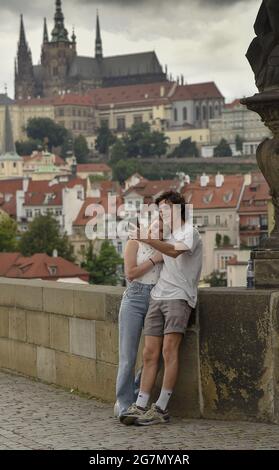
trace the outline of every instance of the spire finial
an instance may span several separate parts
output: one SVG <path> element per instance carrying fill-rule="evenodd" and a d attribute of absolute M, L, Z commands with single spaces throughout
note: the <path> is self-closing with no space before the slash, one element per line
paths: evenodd
<path fill-rule="evenodd" d="M 48 31 L 47 24 L 47 20 L 48 19 L 44 18 L 44 26 L 43 39 L 43 43 L 48 43 L 49 41 Z"/>
<path fill-rule="evenodd" d="M 95 50 L 95 58 L 97 59 L 101 59 L 103 58 L 102 43 L 100 27 L 99 15 L 99 11 L 97 9 L 96 27 L 96 31 Z"/>

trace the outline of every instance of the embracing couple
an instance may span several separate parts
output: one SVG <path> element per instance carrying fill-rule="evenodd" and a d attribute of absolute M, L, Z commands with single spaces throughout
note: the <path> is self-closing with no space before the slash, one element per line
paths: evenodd
<path fill-rule="evenodd" d="M 156 201 L 159 208 L 160 218 L 159 239 L 154 239 L 150 236 L 141 240 L 140 238 L 128 240 L 125 252 L 125 270 L 128 286 L 123 296 L 119 316 L 119 365 L 116 388 L 116 398 L 115 413 L 123 424 L 149 425 L 169 422 L 170 418 L 167 408 L 177 379 L 179 347 L 185 333 L 191 313 L 197 302 L 197 291 L 202 265 L 202 242 L 198 231 L 190 224 L 184 199 L 179 193 L 170 191 L 161 195 Z M 159 399 L 149 407 L 150 398 L 160 364 L 162 354 L 164 362 L 164 377 Z M 135 366 L 142 329 L 144 329 L 145 342 L 143 356 L 143 368 L 135 379 Z M 167 225 L 169 237 L 163 237 Z"/>

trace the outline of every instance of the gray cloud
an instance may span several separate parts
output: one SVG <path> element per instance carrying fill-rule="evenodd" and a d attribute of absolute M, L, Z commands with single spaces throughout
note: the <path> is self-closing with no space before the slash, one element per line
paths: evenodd
<path fill-rule="evenodd" d="M 167 64 L 174 77 L 182 73 L 188 82 L 215 80 L 221 90 L 229 99 L 254 92 L 254 79 L 244 55 L 254 34 L 253 25 L 261 0 L 93 0 L 63 0 L 63 9 L 68 30 L 75 24 L 78 43 L 78 54 L 83 55 L 94 55 L 95 18 L 96 8 L 100 10 L 104 55 L 145 51 L 155 49 L 162 64 Z M 23 12 L 28 41 L 31 46 L 34 64 L 38 62 L 40 56 L 43 24 L 43 17 L 47 16 L 49 31 L 53 28 L 54 0 L 0 0 L 1 25 L 0 38 L 0 48 L 2 71 L 0 82 L 0 93 L 3 88 L 3 83 L 7 81 L 11 95 L 13 88 L 13 64 L 19 32 L 19 14 Z"/>

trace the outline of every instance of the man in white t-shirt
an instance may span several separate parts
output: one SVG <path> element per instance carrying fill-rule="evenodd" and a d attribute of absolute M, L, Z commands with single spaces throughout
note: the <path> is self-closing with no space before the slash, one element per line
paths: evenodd
<path fill-rule="evenodd" d="M 167 406 L 177 380 L 179 349 L 182 340 L 187 328 L 192 309 L 196 307 L 198 285 L 202 267 L 202 242 L 198 230 L 190 223 L 187 213 L 187 207 L 183 198 L 178 192 L 170 191 L 161 195 L 156 201 L 159 206 L 160 213 L 163 220 L 169 227 L 170 235 L 165 242 L 151 237 L 144 241 L 163 254 L 164 262 L 158 282 L 151 292 L 151 298 L 148 312 L 146 316 L 144 329 L 145 343 L 143 358 L 144 362 L 140 390 L 136 404 L 132 405 L 122 417 L 121 422 L 127 425 L 133 424 L 142 425 L 148 425 L 168 422 L 170 418 L 167 410 Z M 157 374 L 161 353 L 163 353 L 164 365 L 164 377 L 160 398 L 148 410 L 148 404 Z M 168 216 L 166 221 L 166 212 Z"/>

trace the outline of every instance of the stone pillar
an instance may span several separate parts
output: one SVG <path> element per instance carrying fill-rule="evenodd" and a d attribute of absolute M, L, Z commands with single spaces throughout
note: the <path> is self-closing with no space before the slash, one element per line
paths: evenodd
<path fill-rule="evenodd" d="M 270 192 L 275 210 L 275 226 L 269 238 L 263 241 L 259 249 L 252 254 L 255 266 L 255 281 L 256 287 L 279 287 L 279 26 L 279 9 L 278 0 L 263 0 L 254 27 L 256 35 L 247 52 L 247 57 L 255 74 L 256 84 L 259 90 L 254 96 L 241 100 L 242 104 L 246 105 L 248 109 L 256 112 L 261 116 L 262 120 L 271 131 L 273 135 L 273 139 L 267 139 L 261 143 L 257 150 L 257 162 L 270 188 Z"/>

